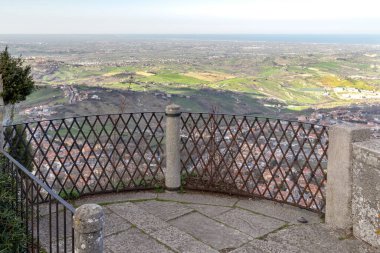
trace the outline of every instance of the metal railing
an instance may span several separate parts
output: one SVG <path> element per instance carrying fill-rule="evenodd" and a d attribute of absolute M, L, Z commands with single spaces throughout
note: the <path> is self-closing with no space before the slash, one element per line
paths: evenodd
<path fill-rule="evenodd" d="M 232 194 L 239 194 L 269 199 L 305 208 L 319 212 L 324 212 L 325 204 L 325 190 L 327 167 L 327 158 L 328 138 L 327 127 L 318 125 L 260 117 L 202 113 L 186 113 L 182 115 L 181 139 L 183 144 L 181 152 L 182 172 L 182 177 L 185 188 L 222 192 Z"/>
<path fill-rule="evenodd" d="M 181 113 L 181 141 L 182 183 L 184 188 L 206 190 L 264 198 L 297 206 L 319 212 L 325 212 L 325 188 L 326 182 L 328 137 L 327 126 L 260 117 L 205 113 Z M 164 186 L 164 160 L 165 114 L 155 112 L 88 116 L 27 123 L 5 127 L 5 150 L 32 171 L 34 175 L 64 198 L 77 197 L 81 195 L 128 190 L 147 189 Z"/>
<path fill-rule="evenodd" d="M 11 184 L 10 191 L 15 200 L 13 209 L 21 219 L 28 239 L 26 244 L 21 246 L 20 252 L 74 252 L 74 231 L 72 225 L 73 215 L 76 209 L 63 199 L 42 181 L 36 177 L 26 168 L 7 153 L 0 151 L 2 157 L 1 162 L 1 173 L 5 173 L 10 176 Z"/>
<path fill-rule="evenodd" d="M 19 157 L 25 166 L 31 170 L 35 176 L 39 178 L 63 197 L 68 198 L 97 193 L 114 192 L 136 189 L 146 189 L 163 186 L 164 178 L 162 169 L 163 163 L 163 151 L 162 144 L 164 137 L 163 123 L 164 113 L 146 112 L 148 113 L 137 113 L 88 116 L 50 120 L 13 125 L 5 127 L 5 147 L 13 157 Z"/>

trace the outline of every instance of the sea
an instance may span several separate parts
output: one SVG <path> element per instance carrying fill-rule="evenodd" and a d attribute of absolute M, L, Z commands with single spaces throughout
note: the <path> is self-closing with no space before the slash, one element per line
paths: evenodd
<path fill-rule="evenodd" d="M 207 41 L 218 41 L 269 42 L 294 43 L 305 43 L 328 44 L 371 44 L 380 45 L 380 34 L 0 34 L 0 44 L 23 43 L 55 43 L 76 42 L 87 41 L 85 42 L 105 41 L 117 41 L 140 40 L 184 40 Z"/>

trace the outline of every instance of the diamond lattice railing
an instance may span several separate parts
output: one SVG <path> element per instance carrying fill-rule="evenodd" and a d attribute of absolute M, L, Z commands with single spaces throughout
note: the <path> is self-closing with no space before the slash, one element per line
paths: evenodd
<path fill-rule="evenodd" d="M 182 115 L 181 139 L 183 144 L 181 152 L 182 172 L 183 180 L 186 188 L 216 191 L 262 197 L 302 207 L 324 213 L 325 201 L 325 192 L 327 160 L 328 135 L 326 126 L 256 117 L 213 114 L 201 114 L 187 113 Z"/>
<path fill-rule="evenodd" d="M 299 206 L 320 212 L 324 212 L 327 157 L 328 135 L 326 127 L 311 124 L 247 116 L 236 116 L 216 114 L 200 114 L 186 113 L 181 116 L 182 123 L 181 138 L 183 143 L 181 154 L 183 182 L 187 188 L 208 190 L 262 197 Z M 78 117 L 65 119 L 44 121 L 8 126 L 5 130 L 5 149 L 20 162 L 27 167 L 50 187 L 66 197 L 73 197 L 86 194 L 163 186 L 163 165 L 164 113 L 133 113 L 111 115 Z"/>
<path fill-rule="evenodd" d="M 163 140 L 164 136 L 163 123 L 164 113 L 132 113 L 110 115 L 77 117 L 64 119 L 43 121 L 9 126 L 5 128 L 5 149 L 15 158 L 33 172 L 36 176 L 40 178 L 50 187 L 66 197 L 72 197 L 99 192 L 106 192 L 162 186 L 164 177 L 162 167 Z"/>

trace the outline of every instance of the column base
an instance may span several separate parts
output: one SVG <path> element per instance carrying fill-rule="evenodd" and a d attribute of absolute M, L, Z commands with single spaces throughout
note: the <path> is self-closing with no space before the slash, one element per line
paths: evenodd
<path fill-rule="evenodd" d="M 181 187 L 171 187 L 165 186 L 165 190 L 172 191 L 179 191 Z"/>

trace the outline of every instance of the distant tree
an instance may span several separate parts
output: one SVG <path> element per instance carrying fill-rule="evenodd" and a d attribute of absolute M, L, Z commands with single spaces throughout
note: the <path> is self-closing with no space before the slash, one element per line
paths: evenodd
<path fill-rule="evenodd" d="M 134 84 L 134 79 L 135 79 L 133 74 L 130 74 L 127 83 L 128 81 L 129 86 L 128 87 L 128 91 L 132 90 L 131 89 L 131 86 L 133 82 Z"/>
<path fill-rule="evenodd" d="M 11 105 L 11 110 L 10 115 L 8 120 L 13 120 L 14 116 L 14 105 L 19 102 L 25 100 L 28 95 L 34 90 L 35 86 L 31 72 L 31 67 L 28 65 L 24 66 L 24 61 L 21 57 L 12 57 L 9 52 L 7 47 L 2 51 L 0 53 L 0 75 L 2 76 L 3 84 L 3 91 L 1 95 L 3 98 L 5 105 Z"/>
<path fill-rule="evenodd" d="M 119 113 L 121 113 L 121 114 L 126 112 L 127 106 L 128 101 L 126 97 L 122 95 L 120 95 L 119 99 L 119 103 L 118 105 L 119 109 Z"/>

